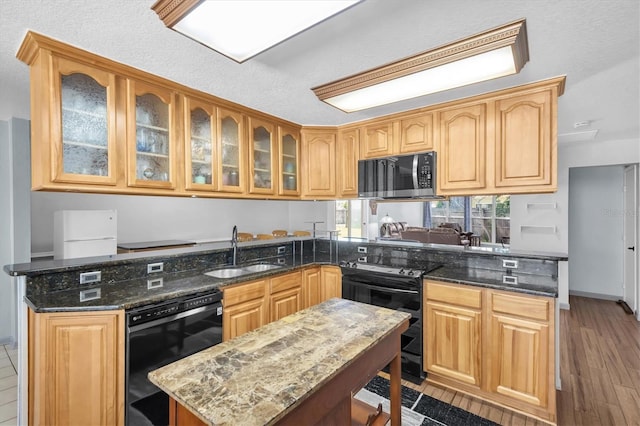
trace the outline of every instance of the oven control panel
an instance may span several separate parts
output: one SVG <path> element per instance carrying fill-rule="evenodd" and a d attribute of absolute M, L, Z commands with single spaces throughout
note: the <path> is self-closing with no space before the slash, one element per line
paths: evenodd
<path fill-rule="evenodd" d="M 194 297 L 188 299 L 180 298 L 168 303 L 160 304 L 153 306 L 144 307 L 130 311 L 127 315 L 128 320 L 127 322 L 129 326 L 145 323 L 154 320 L 166 317 L 208 305 L 212 305 L 221 301 L 222 297 L 222 292 L 218 290 L 203 295 Z"/>
<path fill-rule="evenodd" d="M 217 293 L 215 294 L 211 294 L 187 300 L 184 303 L 184 310 L 192 309 L 200 306 L 212 304 L 221 300 L 221 293 Z"/>
<path fill-rule="evenodd" d="M 156 319 L 165 317 L 176 313 L 180 311 L 180 306 L 179 302 L 175 302 L 167 305 L 158 306 L 153 308 L 146 309 L 139 312 L 133 313 L 129 316 L 129 325 L 132 325 L 147 322 Z"/>

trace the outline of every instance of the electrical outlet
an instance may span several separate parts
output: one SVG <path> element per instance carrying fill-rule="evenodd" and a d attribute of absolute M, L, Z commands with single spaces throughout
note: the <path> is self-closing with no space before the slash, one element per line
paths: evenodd
<path fill-rule="evenodd" d="M 80 284 L 86 284 L 100 282 L 101 280 L 101 271 L 92 271 L 94 272 L 89 272 L 81 273 L 80 276 L 79 281 L 80 279 Z"/>
<path fill-rule="evenodd" d="M 157 262 L 159 263 L 148 264 L 147 267 L 147 273 L 155 273 L 162 272 L 163 270 L 163 262 Z"/>

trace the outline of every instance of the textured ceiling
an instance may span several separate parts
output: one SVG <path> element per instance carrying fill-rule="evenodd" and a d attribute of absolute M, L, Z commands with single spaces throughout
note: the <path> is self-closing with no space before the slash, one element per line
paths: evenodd
<path fill-rule="evenodd" d="M 32 30 L 89 51 L 203 91 L 303 125 L 338 125 L 562 75 L 567 75 L 565 94 L 559 100 L 559 134 L 598 130 L 596 141 L 639 138 L 640 96 L 640 3 L 636 0 L 537 0 L 533 1 L 493 0 L 367 0 L 241 64 L 235 62 L 165 27 L 150 7 L 155 0 L 0 0 L 0 119 L 29 116 L 29 90 L 28 67 L 14 57 L 27 30 Z M 351 114 L 344 113 L 319 101 L 310 88 L 456 40 L 525 17 L 529 40 L 530 59 L 520 74 Z M 590 120 L 590 125 L 576 129 L 573 123 Z M 261 28 L 246 28 L 260 38 Z"/>

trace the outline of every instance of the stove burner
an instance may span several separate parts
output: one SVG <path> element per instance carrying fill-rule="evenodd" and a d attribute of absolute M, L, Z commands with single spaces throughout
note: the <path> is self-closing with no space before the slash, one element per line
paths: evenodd
<path fill-rule="evenodd" d="M 441 265 L 426 264 L 426 269 L 416 269 L 410 268 L 389 266 L 380 264 L 376 264 L 361 262 L 343 261 L 339 263 L 341 267 L 347 269 L 353 269 L 383 274 L 412 277 L 419 277 L 428 272 L 435 269 Z"/>

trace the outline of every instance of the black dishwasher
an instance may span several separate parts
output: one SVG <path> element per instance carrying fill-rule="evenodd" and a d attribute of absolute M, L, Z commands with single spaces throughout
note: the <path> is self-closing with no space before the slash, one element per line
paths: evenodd
<path fill-rule="evenodd" d="M 126 350 L 126 424 L 130 426 L 167 425 L 169 408 L 168 396 L 147 379 L 148 372 L 222 342 L 222 292 L 216 291 L 209 293 L 187 298 L 176 299 L 127 311 Z"/>

